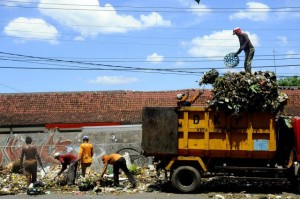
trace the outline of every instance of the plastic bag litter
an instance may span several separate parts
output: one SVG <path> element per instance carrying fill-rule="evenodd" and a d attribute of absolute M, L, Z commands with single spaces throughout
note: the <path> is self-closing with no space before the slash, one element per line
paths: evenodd
<path fill-rule="evenodd" d="M 41 178 L 44 178 L 47 174 L 51 172 L 50 170 L 50 166 L 48 166 L 44 168 L 44 171 L 43 168 L 40 172 Z"/>

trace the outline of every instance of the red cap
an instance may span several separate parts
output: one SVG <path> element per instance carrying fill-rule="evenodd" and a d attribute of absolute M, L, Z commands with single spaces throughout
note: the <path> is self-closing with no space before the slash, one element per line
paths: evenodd
<path fill-rule="evenodd" d="M 238 34 L 236 33 L 241 34 L 242 33 L 242 29 L 241 31 L 240 27 L 237 27 L 233 29 L 233 35 Z"/>

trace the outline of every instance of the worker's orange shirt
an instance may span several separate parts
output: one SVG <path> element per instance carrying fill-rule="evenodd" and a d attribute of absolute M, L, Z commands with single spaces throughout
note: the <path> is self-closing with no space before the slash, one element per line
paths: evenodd
<path fill-rule="evenodd" d="M 92 163 L 93 149 L 93 145 L 91 143 L 85 142 L 80 145 L 79 152 L 79 156 L 81 163 Z"/>
<path fill-rule="evenodd" d="M 101 158 L 104 164 L 107 163 L 113 165 L 119 158 L 123 157 L 122 155 L 118 154 L 112 154 L 108 155 L 101 156 L 103 157 Z"/>

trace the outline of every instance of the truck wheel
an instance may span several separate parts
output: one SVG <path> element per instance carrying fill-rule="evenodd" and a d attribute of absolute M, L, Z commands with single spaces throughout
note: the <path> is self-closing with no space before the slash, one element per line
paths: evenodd
<path fill-rule="evenodd" d="M 171 177 L 172 186 L 178 190 L 178 191 L 187 193 L 188 192 L 194 192 L 200 185 L 201 181 L 201 177 L 199 171 L 195 168 L 191 166 L 180 166 L 174 171 Z"/>
<path fill-rule="evenodd" d="M 290 170 L 289 176 L 290 174 L 289 178 L 290 184 L 291 182 L 291 187 L 296 194 L 300 194 L 300 179 L 299 172 L 300 172 L 298 169 L 297 174 L 297 175 L 294 174 L 294 170 L 296 169 L 292 168 Z"/>
<path fill-rule="evenodd" d="M 296 178 L 292 184 L 294 188 L 296 194 L 300 194 L 300 178 Z"/>

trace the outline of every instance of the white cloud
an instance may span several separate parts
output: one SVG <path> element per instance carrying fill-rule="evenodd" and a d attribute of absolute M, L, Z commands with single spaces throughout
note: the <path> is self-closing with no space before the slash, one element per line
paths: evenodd
<path fill-rule="evenodd" d="M 85 39 L 81 36 L 77 36 L 73 39 L 76 41 L 84 41 Z"/>
<path fill-rule="evenodd" d="M 209 9 L 206 5 L 201 2 L 200 4 L 195 3 L 194 1 L 180 0 L 179 2 L 184 6 L 190 8 L 190 9 L 192 13 L 198 15 L 196 16 L 201 16 L 206 15 L 212 12 L 212 9 Z"/>
<path fill-rule="evenodd" d="M 89 80 L 89 83 L 91 83 L 105 85 L 109 85 L 126 84 L 133 83 L 138 81 L 138 79 L 134 77 L 115 76 L 100 76 L 93 80 Z"/>
<path fill-rule="evenodd" d="M 299 59 L 300 57 L 300 53 L 293 50 L 290 50 L 286 52 L 286 54 L 285 58 L 292 59 Z M 293 71 L 292 72 L 296 71 L 298 74 L 298 70 L 299 70 L 297 66 L 290 66 L 289 69 Z"/>
<path fill-rule="evenodd" d="M 232 20 L 248 19 L 254 21 L 264 21 L 268 20 L 269 16 L 270 15 L 268 15 L 271 10 L 266 4 L 255 2 L 249 2 L 245 5 L 247 5 L 247 9 L 243 10 L 240 10 L 240 11 L 229 16 L 229 19 Z"/>
<path fill-rule="evenodd" d="M 51 44 L 56 44 L 58 43 L 57 39 L 59 35 L 59 34 L 56 28 L 48 23 L 41 19 L 33 18 L 29 18 L 19 17 L 10 22 L 9 23 L 4 29 L 4 33 L 9 36 L 15 37 L 24 42 L 30 40 L 45 40 L 45 41 L 50 43 Z"/>
<path fill-rule="evenodd" d="M 27 4 L 31 3 L 35 3 L 39 0 L 19 0 L 17 1 L 4 1 L 4 4 L 8 6 L 14 6 Z"/>
<path fill-rule="evenodd" d="M 289 42 L 288 41 L 287 37 L 283 36 L 278 36 L 277 38 L 279 41 L 281 45 L 285 45 Z"/>
<path fill-rule="evenodd" d="M 185 62 L 180 60 L 178 61 L 176 61 L 175 66 L 176 67 L 184 66 L 185 64 Z"/>
<path fill-rule="evenodd" d="M 146 61 L 148 61 L 154 63 L 159 63 L 163 61 L 164 59 L 164 57 L 163 56 L 156 53 L 154 53 L 152 54 L 147 56 Z"/>
<path fill-rule="evenodd" d="M 153 12 L 149 15 L 141 15 L 140 19 L 143 23 L 143 26 L 146 27 L 163 26 L 170 26 L 171 24 L 171 22 L 169 21 L 165 21 L 162 17 L 162 16 L 155 12 Z"/>
<path fill-rule="evenodd" d="M 207 6 L 203 4 L 198 4 L 200 5 L 196 4 L 194 4 L 190 7 L 192 8 L 192 12 L 198 16 L 201 16 L 206 15 L 212 12 L 212 10 L 207 7 Z"/>
<path fill-rule="evenodd" d="M 300 17 L 300 13 L 298 12 L 294 12 L 295 10 L 291 8 L 284 8 L 280 9 L 277 9 L 278 12 L 275 14 L 277 15 L 279 19 L 285 19 L 298 18 Z"/>
<path fill-rule="evenodd" d="M 300 53 L 297 52 L 292 50 L 290 50 L 285 53 L 287 54 L 286 58 L 300 58 L 300 54 L 299 56 Z"/>
<path fill-rule="evenodd" d="M 50 17 L 62 24 L 70 28 L 79 33 L 83 36 L 94 36 L 99 34 L 112 33 L 124 33 L 129 31 L 142 29 L 157 26 L 170 26 L 171 22 L 165 19 L 159 14 L 154 12 L 148 15 L 141 15 L 140 18 L 136 18 L 130 15 L 123 14 L 119 14 L 111 4 L 106 4 L 101 7 L 98 0 L 59 0 L 60 5 L 55 4 L 58 0 L 41 0 L 39 6 L 40 11 L 41 13 Z M 58 9 L 45 9 L 50 7 L 51 8 L 60 8 Z M 44 3 L 53 3 L 53 5 L 46 4 Z"/>
<path fill-rule="evenodd" d="M 234 52 L 236 52 L 239 48 L 239 42 L 238 38 L 234 35 L 232 35 L 232 30 L 224 30 L 217 32 L 213 32 L 212 34 L 194 38 L 194 39 L 188 44 L 193 46 L 188 50 L 188 52 L 191 56 L 200 57 L 207 57 L 212 59 L 217 56 L 218 57 L 219 56 L 223 57 L 229 53 Z M 254 46 L 259 46 L 259 39 L 257 35 L 246 32 L 248 35 L 251 41 Z"/>

